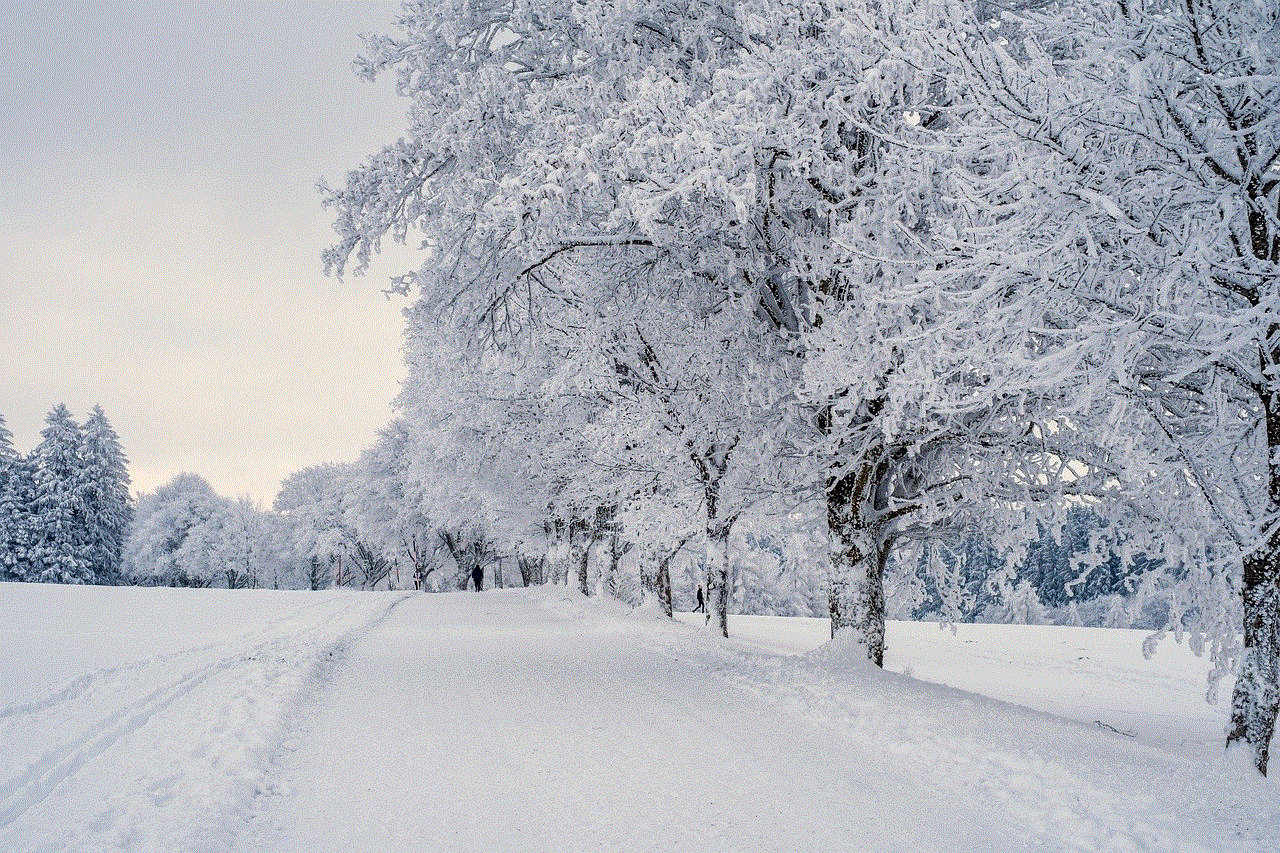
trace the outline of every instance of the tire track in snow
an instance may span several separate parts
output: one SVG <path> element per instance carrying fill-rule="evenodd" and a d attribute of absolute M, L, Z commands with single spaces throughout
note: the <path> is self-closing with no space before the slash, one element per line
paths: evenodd
<path fill-rule="evenodd" d="M 43 800 L 61 783 L 79 771 L 89 761 L 107 751 L 122 738 L 142 728 L 158 713 L 195 689 L 214 675 L 235 665 L 242 658 L 238 656 L 204 666 L 149 694 L 139 702 L 141 710 L 136 710 L 137 706 L 120 709 L 98 722 L 91 731 L 43 757 L 28 767 L 26 771 L 0 785 L 0 828 L 6 827 L 29 809 Z"/>
<path fill-rule="evenodd" d="M 364 597 L 318 599 L 270 620 L 258 628 L 220 642 L 164 654 L 132 664 L 89 673 L 44 699 L 7 708 L 8 723 L 41 726 L 25 718 L 42 718 L 45 725 L 56 728 L 59 710 L 83 697 L 93 718 L 74 724 L 80 731 L 0 783 L 0 830 L 6 830 L 29 813 L 41 812 L 38 807 L 61 787 L 77 779 L 95 760 L 100 768 L 122 741 L 156 726 L 156 733 L 135 742 L 121 758 L 134 758 L 132 751 L 140 744 L 163 751 L 164 743 L 203 743 L 215 750 L 203 771 L 217 774 L 219 766 L 236 767 L 235 760 L 228 761 L 227 748 L 250 749 L 226 731 L 227 720 L 195 716 L 207 729 L 189 730 L 192 712 L 161 722 L 166 712 L 185 699 L 208 709 L 222 708 L 226 701 L 248 701 L 249 709 L 226 706 L 223 710 L 242 711 L 252 721 L 265 719 L 255 703 L 267 698 L 266 714 L 281 713 L 292 695 L 274 695 L 272 690 L 303 666 L 313 669 L 347 636 L 385 617 L 401 598 L 361 619 L 371 603 Z M 112 800 L 127 807 L 101 810 L 88 824 L 97 832 L 116 830 L 129 838 L 133 829 L 120 823 L 138 811 L 130 801 L 161 809 L 189 780 L 180 772 L 165 779 L 137 779 L 129 789 L 113 793 Z M 95 705 L 94 689 L 150 669 L 163 671 L 178 667 L 180 673 L 140 696 L 129 694 L 127 684 L 106 708 Z M 232 692 L 217 687 L 207 701 L 197 702 L 202 690 L 224 674 Z M 253 688 L 265 689 L 266 697 L 254 695 Z M 218 653 L 216 659 L 200 661 L 212 651 Z M 354 617 L 358 622 L 354 629 L 345 626 Z M 86 780 L 92 786 L 94 770 Z"/>
<path fill-rule="evenodd" d="M 228 638 L 198 646 L 173 651 L 118 666 L 99 669 L 74 678 L 58 691 L 38 699 L 15 703 L 0 709 L 0 720 L 36 714 L 53 708 L 64 703 L 77 700 L 94 688 L 111 683 L 125 675 L 150 667 L 160 665 L 184 656 L 203 654 L 231 643 L 263 635 L 281 623 L 297 619 L 306 612 L 325 606 L 329 602 L 322 600 L 305 603 L 294 611 L 269 619 L 263 627 Z"/>

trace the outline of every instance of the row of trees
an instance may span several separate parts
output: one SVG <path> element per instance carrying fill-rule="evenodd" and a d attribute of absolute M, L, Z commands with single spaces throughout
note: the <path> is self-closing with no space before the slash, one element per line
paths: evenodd
<path fill-rule="evenodd" d="M 817 517 L 822 524 L 833 633 L 850 632 L 877 664 L 883 659 L 886 585 L 900 566 L 918 567 L 941 596 L 958 583 L 954 560 L 921 558 L 921 548 L 961 548 L 968 530 L 983 529 L 1008 568 L 1020 564 L 1041 529 L 1059 534 L 1071 507 L 1086 504 L 1109 523 L 1073 561 L 1082 573 L 1145 553 L 1152 561 L 1138 588 L 1165 590 L 1171 626 L 1190 627 L 1237 676 L 1228 745 L 1241 745 L 1263 773 L 1280 699 L 1280 219 L 1280 10 L 1254 0 L 1029 0 L 996 6 L 964 0 L 635 0 L 450 0 L 405 5 L 397 36 L 370 38 L 361 72 L 394 74 L 410 106 L 408 131 L 325 193 L 340 237 L 324 258 L 329 271 L 363 270 L 383 238 L 420 241 L 425 264 L 391 286 L 416 298 L 409 313 L 400 419 L 370 452 L 384 467 L 387 506 L 430 507 L 436 523 L 480 519 L 487 534 L 587 591 L 589 550 L 607 549 L 609 567 L 629 552 L 661 599 L 672 553 L 691 541 L 701 544 L 712 626 L 727 631 L 731 531 L 745 519 Z"/>
<path fill-rule="evenodd" d="M 416 576 L 440 587 L 465 588 L 474 566 L 488 567 L 497 557 L 487 541 L 472 529 L 441 529 L 424 522 L 406 529 L 383 517 L 370 486 L 383 481 L 368 479 L 358 464 L 325 464 L 302 469 L 285 479 L 271 509 L 263 509 L 247 497 L 229 498 L 219 495 L 205 479 L 193 473 L 182 473 L 153 491 L 140 494 L 123 553 L 123 580 L 127 583 L 226 588 L 324 589 L 333 586 L 406 588 Z M 454 567 L 447 582 L 438 571 L 447 561 Z"/>
<path fill-rule="evenodd" d="M 133 514 L 126 459 L 117 435 L 100 406 L 95 406 L 85 424 L 77 423 L 65 405 L 59 405 L 47 415 L 39 444 L 27 455 L 16 452 L 11 434 L 0 415 L 0 578 L 7 580 L 33 580 L 70 583 L 113 583 L 122 576 L 122 546 Z"/>

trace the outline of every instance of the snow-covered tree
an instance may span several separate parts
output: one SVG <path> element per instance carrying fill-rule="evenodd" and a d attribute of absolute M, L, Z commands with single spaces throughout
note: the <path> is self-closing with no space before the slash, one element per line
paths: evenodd
<path fill-rule="evenodd" d="M 295 560 L 305 565 L 316 563 L 329 573 L 335 587 L 353 583 L 356 579 L 352 553 L 358 540 L 354 523 L 344 512 L 344 500 L 352 480 L 353 464 L 321 464 L 302 469 L 285 478 L 274 500 L 274 508 L 281 516 L 281 523 L 290 552 Z"/>
<path fill-rule="evenodd" d="M 46 417 L 46 427 L 41 431 L 42 440 L 32 453 L 32 500 L 29 518 L 29 557 L 33 579 L 48 582 L 75 583 L 94 583 L 97 579 L 87 529 L 89 510 L 86 497 L 82 431 L 65 405 L 59 404 Z"/>
<path fill-rule="evenodd" d="M 208 482 L 196 474 L 181 473 L 152 492 L 140 493 L 123 552 L 124 573 L 135 583 L 187 586 L 210 586 L 225 569 L 218 558 L 219 523 L 227 509 L 227 501 L 216 493 Z"/>
<path fill-rule="evenodd" d="M 83 480 L 87 555 L 100 582 L 111 582 L 120 579 L 123 544 L 132 518 L 132 504 L 129 488 L 128 460 L 121 447 L 119 438 L 100 406 L 95 406 L 83 428 Z"/>
<path fill-rule="evenodd" d="M 30 524 L 28 516 L 31 504 L 32 485 L 28 460 L 16 452 L 12 443 L 12 434 L 0 414 L 0 576 L 7 580 L 27 580 L 30 572 L 27 554 Z"/>
<path fill-rule="evenodd" d="M 1048 623 L 1048 615 L 1035 587 L 1028 580 L 1021 580 L 1014 586 L 1008 586 L 1002 592 L 1002 603 L 997 607 L 989 609 L 985 616 L 990 621 L 1010 624 L 1031 625 L 1040 625 Z"/>
<path fill-rule="evenodd" d="M 431 485 L 422 478 L 418 442 L 413 427 L 404 417 L 398 417 L 380 432 L 373 445 L 363 451 L 355 465 L 345 504 L 346 515 L 353 520 L 358 538 L 373 552 L 395 562 L 394 570 L 427 579 L 439 568 L 437 533 L 438 523 L 428 514 Z"/>
<path fill-rule="evenodd" d="M 228 589 L 265 586 L 282 587 L 289 588 L 295 585 L 289 582 L 287 568 L 283 566 L 277 548 L 275 532 L 278 525 L 278 518 L 266 513 L 249 497 L 241 496 L 223 504 L 220 512 L 210 521 L 215 531 L 212 547 L 216 565 Z"/>
<path fill-rule="evenodd" d="M 914 27 L 944 61 L 945 76 L 966 93 L 966 109 L 950 113 L 957 132 L 946 142 L 982 143 L 998 168 L 970 169 L 960 205 L 980 223 L 999 213 L 999 227 L 983 232 L 957 228 L 953 263 L 1002 290 L 1035 293 L 1042 307 L 1036 352 L 1027 367 L 1064 388 L 1058 427 L 1087 435 L 1095 451 L 1078 453 L 1070 479 L 1105 485 L 1121 497 L 1108 509 L 1151 540 L 1142 547 L 1182 567 L 1183 611 L 1170 613 L 1176 629 L 1189 617 L 1225 662 L 1239 660 L 1228 746 L 1240 745 L 1264 774 L 1280 696 L 1280 457 L 1280 343 L 1276 339 L 1277 271 L 1280 267 L 1280 38 L 1280 7 L 1251 0 L 1121 0 L 1035 5 L 1027 13 L 1008 12 L 998 21 L 980 20 L 962 3 L 919 4 L 926 18 Z"/>

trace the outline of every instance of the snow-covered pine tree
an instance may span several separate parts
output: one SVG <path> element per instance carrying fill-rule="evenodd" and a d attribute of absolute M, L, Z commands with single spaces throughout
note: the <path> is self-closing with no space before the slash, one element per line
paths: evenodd
<path fill-rule="evenodd" d="M 29 562 L 27 557 L 30 507 L 32 486 L 28 459 L 16 452 L 12 443 L 12 434 L 0 414 L 0 580 L 29 580 Z"/>
<path fill-rule="evenodd" d="M 7 473 L 12 460 L 18 456 L 13 445 L 13 438 L 11 430 L 7 426 L 7 424 L 3 414 L 0 414 L 0 472 Z"/>
<path fill-rule="evenodd" d="M 46 417 L 46 427 L 41 431 L 42 440 L 32 453 L 33 483 L 33 498 L 29 529 L 31 571 L 34 579 L 45 582 L 78 583 L 94 583 L 97 579 L 88 542 L 87 528 L 88 510 L 85 499 L 85 475 L 82 430 L 64 404 L 59 404 Z"/>
<path fill-rule="evenodd" d="M 1028 580 L 1022 580 L 1008 594 L 1008 598 L 1004 605 L 1009 624 L 1034 625 L 1044 624 L 1048 621 L 1046 612 L 1035 587 Z"/>
<path fill-rule="evenodd" d="M 132 518 L 133 506 L 129 490 L 128 460 L 123 451 L 118 437 L 100 405 L 95 405 L 83 428 L 83 501 L 85 512 L 86 555 L 99 582 L 116 583 L 121 577 L 122 549 Z"/>

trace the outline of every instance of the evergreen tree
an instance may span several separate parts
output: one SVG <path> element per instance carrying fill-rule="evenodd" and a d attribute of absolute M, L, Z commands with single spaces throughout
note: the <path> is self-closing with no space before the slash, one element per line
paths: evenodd
<path fill-rule="evenodd" d="M 0 415 L 0 472 L 7 472 L 9 462 L 17 455 L 12 443 L 12 432 L 8 429 L 3 415 Z"/>
<path fill-rule="evenodd" d="M 122 548 L 133 513 L 129 488 L 128 460 L 123 452 L 117 435 L 100 406 L 95 406 L 84 427 L 83 444 L 83 500 L 85 508 L 86 555 L 99 582 L 115 582 L 120 578 Z"/>
<path fill-rule="evenodd" d="M 30 502 L 31 485 L 27 460 L 15 451 L 12 444 L 12 434 L 0 415 L 0 580 L 26 580 L 28 573 L 28 565 L 26 557 L 27 545 L 28 510 Z"/>
<path fill-rule="evenodd" d="M 82 431 L 65 405 L 60 404 L 47 415 L 41 442 L 33 453 L 33 497 L 30 530 L 31 579 L 47 582 L 91 583 L 96 580 L 87 545 Z"/>

